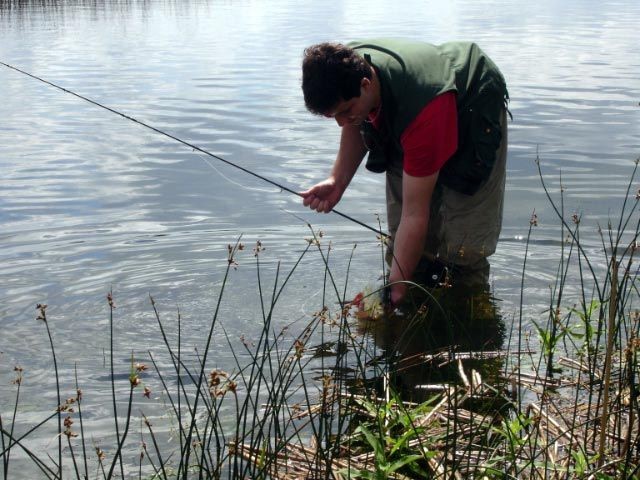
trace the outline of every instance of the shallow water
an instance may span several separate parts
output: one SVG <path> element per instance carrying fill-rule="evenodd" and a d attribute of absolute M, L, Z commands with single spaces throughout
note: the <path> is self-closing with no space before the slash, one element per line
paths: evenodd
<path fill-rule="evenodd" d="M 334 123 L 306 113 L 301 97 L 299 64 L 304 46 L 323 40 L 345 40 L 367 36 L 407 36 L 434 42 L 472 38 L 490 54 L 506 76 L 511 96 L 510 146 L 504 226 L 498 251 L 492 258 L 492 286 L 505 319 L 512 318 L 519 302 L 522 262 L 530 217 L 534 208 L 540 221 L 531 241 L 526 286 L 527 313 L 534 316 L 546 305 L 558 262 L 561 234 L 538 177 L 535 159 L 538 154 L 551 192 L 558 199 L 561 173 L 565 213 L 582 213 L 582 239 L 594 258 L 603 258 L 596 226 L 617 217 L 640 145 L 640 33 L 640 4 L 636 1 L 499 2 L 489 1 L 405 2 L 391 10 L 383 1 L 335 1 L 302 4 L 286 0 L 279 2 L 238 1 L 82 2 L 0 2 L 0 60 L 27 70 L 133 116 L 298 190 L 323 178 L 330 168 L 339 132 Z M 326 233 L 323 243 L 332 242 L 331 264 L 342 291 L 353 245 L 357 243 L 345 291 L 351 295 L 367 283 L 375 283 L 381 271 L 380 252 L 375 235 L 336 216 L 314 214 L 300 207 L 298 199 L 123 119 L 2 67 L 0 115 L 0 329 L 0 366 L 4 380 L 17 363 L 25 368 L 26 385 L 40 386 L 51 383 L 50 356 L 43 326 L 35 321 L 37 303 L 46 303 L 66 383 L 76 362 L 81 376 L 103 381 L 103 359 L 109 349 L 107 291 L 113 290 L 116 301 L 117 347 L 120 371 L 126 372 L 131 350 L 143 352 L 161 347 L 148 296 L 156 298 L 164 320 L 174 329 L 179 308 L 185 345 L 200 343 L 214 311 L 227 261 L 227 246 L 241 236 L 247 247 L 238 258 L 239 268 L 232 271 L 220 317 L 230 337 L 257 335 L 261 325 L 253 244 L 262 240 L 263 281 L 273 283 L 278 264 L 284 273 L 292 268 L 310 235 L 305 220 Z M 299 321 L 322 306 L 323 259 L 314 251 L 307 255 L 278 303 L 279 326 Z M 373 226 L 384 211 L 382 178 L 361 170 L 338 208 Z M 214 337 L 216 362 L 225 367 L 231 361 L 224 335 Z M 4 412 L 6 393 L 0 393 Z"/>

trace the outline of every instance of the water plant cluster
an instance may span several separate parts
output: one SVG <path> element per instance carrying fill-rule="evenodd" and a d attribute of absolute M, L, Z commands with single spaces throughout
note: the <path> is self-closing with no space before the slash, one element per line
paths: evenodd
<path fill-rule="evenodd" d="M 331 244 L 314 230 L 296 262 L 287 272 L 277 267 L 273 282 L 264 281 L 263 246 L 258 240 L 251 251 L 238 241 L 228 247 L 227 265 L 209 327 L 198 350 L 183 344 L 180 315 L 168 322 L 153 298 L 150 303 L 165 350 L 162 358 L 152 352 L 133 352 L 128 376 L 114 370 L 113 350 L 118 333 L 114 328 L 115 302 L 113 293 L 107 294 L 111 345 L 109 364 L 112 435 L 98 439 L 87 427 L 81 377 L 70 395 L 59 381 L 54 318 L 47 317 L 47 305 L 37 305 L 36 314 L 48 338 L 56 384 L 56 402 L 45 417 L 26 428 L 20 421 L 24 372 L 16 365 L 13 375 L 14 402 L 0 406 L 0 472 L 4 478 L 20 478 L 23 467 L 35 468 L 42 479 L 173 478 L 376 479 L 461 478 L 640 478 L 639 364 L 640 338 L 636 257 L 640 227 L 634 169 L 618 218 L 600 227 L 601 248 L 596 256 L 582 244 L 580 214 L 564 212 L 562 191 L 556 199 L 542 183 L 560 225 L 559 261 L 546 309 L 532 319 L 524 312 L 527 262 L 538 218 L 532 214 L 522 268 L 520 309 L 506 323 L 487 285 L 461 286 L 448 274 L 429 285 L 412 284 L 410 299 L 402 310 L 382 310 L 375 300 L 383 288 L 370 290 L 355 302 L 349 295 L 349 265 L 340 274 L 331 264 Z M 261 335 L 251 340 L 228 336 L 219 320 L 230 278 L 241 257 L 254 259 L 260 306 Z M 307 256 L 320 255 L 324 280 L 318 308 L 300 326 L 276 327 L 277 303 Z M 213 367 L 212 338 L 218 330 L 223 331 L 235 364 L 229 371 Z M 53 424 L 58 434 L 46 450 L 31 439 Z M 161 417 L 146 415 L 143 408 L 165 412 Z M 161 385 L 161 392 L 151 392 L 150 384 Z M 139 408 L 138 399 L 146 397 L 150 402 Z"/>

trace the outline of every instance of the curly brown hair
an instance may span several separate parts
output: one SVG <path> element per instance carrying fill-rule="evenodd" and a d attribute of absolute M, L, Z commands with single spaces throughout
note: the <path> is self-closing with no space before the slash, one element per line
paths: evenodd
<path fill-rule="evenodd" d="M 360 86 L 363 78 L 371 78 L 371 67 L 354 49 L 339 43 L 320 43 L 309 47 L 304 50 L 304 56 L 302 64 L 302 86 L 306 108 L 312 113 L 322 115 L 327 113 L 341 101 L 347 101 L 354 97 L 360 97 Z"/>

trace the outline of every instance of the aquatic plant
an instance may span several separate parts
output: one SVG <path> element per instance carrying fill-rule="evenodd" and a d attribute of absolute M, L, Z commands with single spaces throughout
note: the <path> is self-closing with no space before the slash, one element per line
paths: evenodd
<path fill-rule="evenodd" d="M 522 269 L 520 307 L 508 329 L 489 289 L 462 290 L 454 276 L 429 288 L 412 283 L 409 303 L 398 312 L 382 311 L 377 289 L 372 288 L 354 302 L 349 282 L 351 259 L 339 274 L 331 264 L 332 244 L 314 229 L 297 259 L 285 273 L 280 264 L 269 270 L 274 279 L 267 283 L 262 259 L 264 247 L 259 240 L 253 248 L 261 329 L 256 339 L 233 338 L 219 320 L 234 270 L 251 255 L 240 240 L 228 246 L 225 272 L 202 346 L 192 354 L 185 354 L 181 313 L 169 324 L 156 300 L 149 298 L 165 353 L 132 351 L 125 389 L 115 368 L 113 352 L 119 333 L 113 320 L 117 312 L 113 291 L 107 294 L 110 339 L 109 366 L 113 435 L 99 439 L 87 428 L 85 396 L 76 370 L 73 393 L 64 395 L 55 347 L 56 321 L 41 304 L 36 311 L 46 330 L 53 361 L 57 402 L 40 421 L 27 428 L 18 427 L 25 371 L 17 365 L 13 371 L 14 403 L 0 406 L 0 442 L 3 478 L 20 476 L 14 464 L 32 463 L 42 478 L 363 478 L 639 478 L 640 462 L 639 392 L 637 381 L 640 342 L 636 256 L 640 225 L 634 168 L 617 221 L 600 228 L 602 256 L 596 256 L 581 239 L 581 215 L 564 213 L 562 187 L 556 199 L 540 178 L 560 225 L 559 263 L 546 309 L 533 319 L 525 312 L 528 257 L 540 218 L 534 211 L 530 221 Z M 278 323 L 278 304 L 301 264 L 311 254 L 321 259 L 323 284 L 317 309 L 301 322 Z M 212 359 L 213 332 L 222 332 L 235 363 L 231 368 L 220 369 Z M 55 453 L 33 447 L 33 438 L 52 421 L 57 421 Z M 159 410 L 165 415 L 148 415 Z"/>

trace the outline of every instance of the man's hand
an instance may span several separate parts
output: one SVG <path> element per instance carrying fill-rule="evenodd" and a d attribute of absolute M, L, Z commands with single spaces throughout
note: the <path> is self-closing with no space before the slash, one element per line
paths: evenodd
<path fill-rule="evenodd" d="M 303 204 L 316 211 L 322 213 L 329 213 L 340 200 L 344 192 L 344 188 L 340 187 L 333 176 L 331 176 L 307 190 L 299 193 L 303 198 Z"/>
<path fill-rule="evenodd" d="M 391 303 L 396 305 L 403 299 L 407 289 L 407 285 L 399 282 L 405 280 L 410 280 L 421 255 L 423 249 L 428 227 L 431 199 L 438 176 L 438 172 L 426 177 L 415 177 L 403 172 L 403 203 L 400 223 L 394 239 L 394 244 L 393 248 L 394 254 L 389 280 L 391 287 Z"/>
<path fill-rule="evenodd" d="M 390 286 L 390 302 L 392 307 L 398 307 L 402 302 L 406 294 L 407 289 L 407 285 L 404 283 L 397 283 Z"/>
<path fill-rule="evenodd" d="M 303 204 L 318 212 L 327 213 L 331 211 L 339 201 L 354 175 L 366 152 L 366 148 L 360 134 L 359 127 L 354 125 L 346 125 L 342 127 L 340 147 L 332 171 L 328 178 L 300 194 L 303 198 Z"/>

